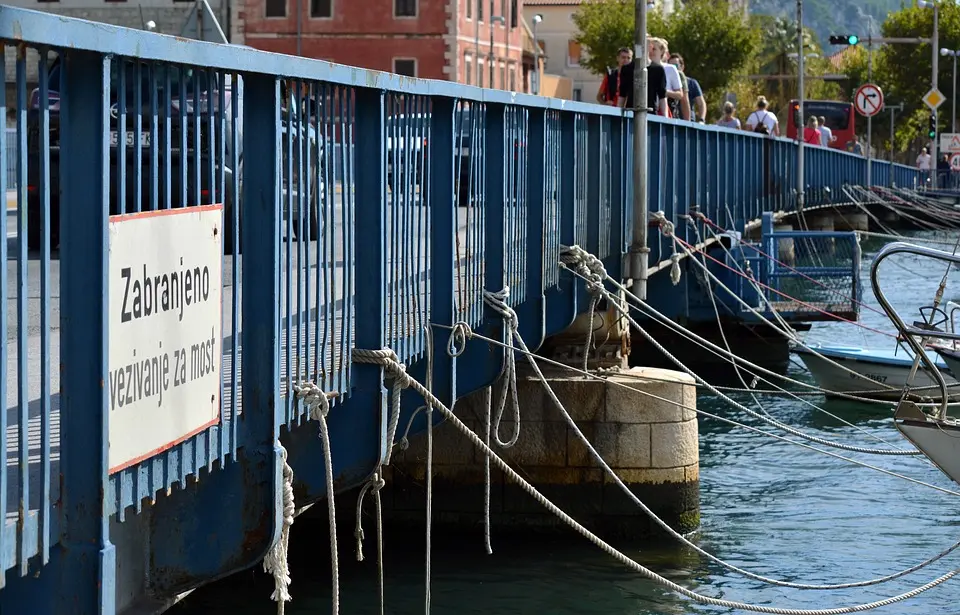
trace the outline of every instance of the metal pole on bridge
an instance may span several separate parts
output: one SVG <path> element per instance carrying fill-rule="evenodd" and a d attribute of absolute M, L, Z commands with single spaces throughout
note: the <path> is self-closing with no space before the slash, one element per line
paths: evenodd
<path fill-rule="evenodd" d="M 649 250 L 648 243 L 648 198 L 647 187 L 648 153 L 647 130 L 647 41 L 646 36 L 647 0 L 635 0 L 634 65 L 633 97 L 634 101 L 633 134 L 633 148 L 634 152 L 633 167 L 633 240 L 630 252 L 629 272 L 633 280 L 632 289 L 633 293 L 643 300 L 647 299 L 646 288 Z"/>
<path fill-rule="evenodd" d="M 872 186 L 872 116 L 867 116 L 867 149 L 866 180 L 867 186 Z M 867 47 L 868 59 L 868 71 L 867 82 L 872 84 L 872 50 L 873 18 L 869 15 L 869 26 Z"/>
<path fill-rule="evenodd" d="M 903 106 L 902 103 L 895 106 L 891 105 L 887 105 L 891 115 L 890 132 L 890 155 L 891 171 L 889 175 L 889 180 L 891 187 L 894 182 L 893 164 L 894 162 L 894 151 L 895 129 L 895 115 L 896 111 L 902 110 Z"/>
<path fill-rule="evenodd" d="M 797 208 L 801 213 L 805 201 L 804 182 L 804 144 L 803 133 L 805 128 L 804 113 L 804 77 L 805 67 L 803 27 L 803 13 L 802 0 L 797 0 L 798 54 L 798 109 L 800 117 L 800 121 L 797 127 L 798 152 L 797 169 Z"/>

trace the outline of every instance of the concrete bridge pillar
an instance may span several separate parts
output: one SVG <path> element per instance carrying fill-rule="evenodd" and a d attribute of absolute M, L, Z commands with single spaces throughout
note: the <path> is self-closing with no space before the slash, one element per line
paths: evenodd
<path fill-rule="evenodd" d="M 632 368 L 608 374 L 606 381 L 566 377 L 557 373 L 547 374 L 548 382 L 589 441 L 632 492 L 677 531 L 688 532 L 699 525 L 698 421 L 695 411 L 681 407 L 696 408 L 696 391 L 693 379 L 683 373 L 654 368 Z M 492 443 L 495 450 L 550 500 L 599 535 L 638 538 L 661 538 L 663 534 L 598 464 L 551 401 L 540 381 L 528 376 L 518 379 L 521 416 L 521 427 L 516 445 L 505 450 Z M 483 527 L 484 493 L 484 456 L 449 422 L 434 429 L 433 502 L 435 528 L 475 532 Z M 426 436 L 422 434 L 412 439 L 408 450 L 394 455 L 393 467 L 385 468 L 387 487 L 383 492 L 385 522 L 422 526 L 425 504 Z M 499 471 L 492 470 L 490 525 L 497 531 L 568 531 L 563 524 Z M 481 438 L 485 437 L 488 389 L 458 400 L 456 414 Z M 504 441 L 514 432 L 507 411 L 499 429 Z"/>
<path fill-rule="evenodd" d="M 783 238 L 777 240 L 777 259 L 788 265 L 794 265 L 796 258 L 795 242 L 793 238 Z M 793 230 L 793 224 L 774 224 L 774 232 L 788 232 Z"/>
<path fill-rule="evenodd" d="M 835 230 L 840 231 L 869 231 L 869 216 L 863 211 L 842 211 L 837 210 L 834 219 Z"/>

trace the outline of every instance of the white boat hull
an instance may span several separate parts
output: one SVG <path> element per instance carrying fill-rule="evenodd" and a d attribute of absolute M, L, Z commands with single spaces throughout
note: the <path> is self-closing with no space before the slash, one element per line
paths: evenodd
<path fill-rule="evenodd" d="M 902 404 L 895 416 L 895 423 L 899 431 L 934 463 L 942 471 L 955 482 L 960 483 L 960 426 L 952 421 L 943 421 L 923 416 L 914 404 Z"/>
<path fill-rule="evenodd" d="M 859 359 L 854 359 L 827 355 L 833 361 L 850 371 L 842 369 L 822 358 L 809 352 L 797 352 L 827 396 L 834 397 L 831 393 L 851 393 L 870 398 L 896 400 L 900 398 L 910 373 L 910 367 Z M 915 375 L 911 388 L 918 395 L 937 399 L 941 397 L 938 385 L 921 364 Z M 949 391 L 950 397 L 960 395 L 960 383 L 952 375 L 941 369 Z"/>

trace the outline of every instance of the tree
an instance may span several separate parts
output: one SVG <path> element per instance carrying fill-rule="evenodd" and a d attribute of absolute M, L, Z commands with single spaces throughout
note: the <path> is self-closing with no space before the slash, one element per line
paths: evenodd
<path fill-rule="evenodd" d="M 707 0 L 691 0 L 678 8 L 676 12 L 665 18 L 655 11 L 648 15 L 648 28 L 650 35 L 668 39 L 671 52 L 684 56 L 688 74 L 697 78 L 704 90 L 711 93 L 722 90 L 743 67 L 755 52 L 759 41 L 759 32 L 736 14 L 729 11 L 726 3 Z M 634 27 L 634 0 L 589 0 L 580 6 L 572 18 L 578 30 L 577 38 L 590 55 L 584 64 L 593 72 L 601 75 L 607 67 L 615 66 L 617 49 L 624 46 L 633 47 Z"/>

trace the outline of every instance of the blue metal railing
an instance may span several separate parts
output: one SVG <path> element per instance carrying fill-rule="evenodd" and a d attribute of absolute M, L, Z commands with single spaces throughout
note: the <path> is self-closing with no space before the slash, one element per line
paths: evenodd
<path fill-rule="evenodd" d="M 855 320 L 859 314 L 862 297 L 862 286 L 859 275 L 861 255 L 856 232 L 774 231 L 772 213 L 764 213 L 762 217 L 762 233 L 760 243 L 745 242 L 734 254 L 743 261 L 729 264 L 745 269 L 748 264 L 754 279 L 738 276 L 739 295 L 752 307 L 740 306 L 740 312 L 751 313 L 753 309 L 768 318 L 774 318 L 773 309 L 788 320 L 832 320 L 837 316 Z"/>
<path fill-rule="evenodd" d="M 17 240 L 0 283 L 0 304 L 17 306 L 0 312 L 0 327 L 10 331 L 0 354 L 0 387 L 7 399 L 0 439 L 8 464 L 0 469 L 0 509 L 7 515 L 0 537 L 0 567 L 16 580 L 0 594 L 0 608 L 14 612 L 34 598 L 31 612 L 57 612 L 63 595 L 90 612 L 112 613 L 144 594 L 168 596 L 258 561 L 277 535 L 282 439 L 295 472 L 298 505 L 326 497 L 323 451 L 290 385 L 308 379 L 337 396 L 329 418 L 336 490 L 356 486 L 379 466 L 389 444 L 384 439 L 389 412 L 381 368 L 351 363 L 352 350 L 392 347 L 413 373 L 425 376 L 424 354 L 434 351 L 433 391 L 449 402 L 496 379 L 502 368 L 503 354 L 471 346 L 461 356 L 448 355 L 446 333 L 436 328 L 432 349 L 426 328 L 463 321 L 486 335 L 503 335 L 501 319 L 483 306 L 483 292 L 509 286 L 524 337 L 533 348 L 589 307 L 582 286 L 558 268 L 560 246 L 577 243 L 603 258 L 610 275 L 621 276 L 621 260 L 632 240 L 632 117 L 612 108 L 403 77 L 237 47 L 191 41 L 0 6 L 0 39 L 18 61 L 6 84 L 17 92 L 17 128 L 0 134 L 0 155 L 17 169 Z M 110 392 L 100 384 L 109 367 L 108 223 L 112 215 L 223 204 L 222 390 L 219 423 L 122 469 L 109 468 Z M 792 209 L 796 147 L 793 142 L 651 117 L 650 206 L 675 222 L 694 205 L 724 228 L 739 228 L 767 211 Z M 863 160 L 835 150 L 807 150 L 811 190 L 865 182 Z M 147 569 L 121 588 L 114 569 L 131 559 Z M 56 565 L 64 574 L 27 575 L 31 562 Z M 39 84 L 27 84 L 28 63 L 37 61 Z M 404 420 L 421 400 L 405 395 Z M 893 167 L 896 178 L 911 178 L 912 169 Z"/>

